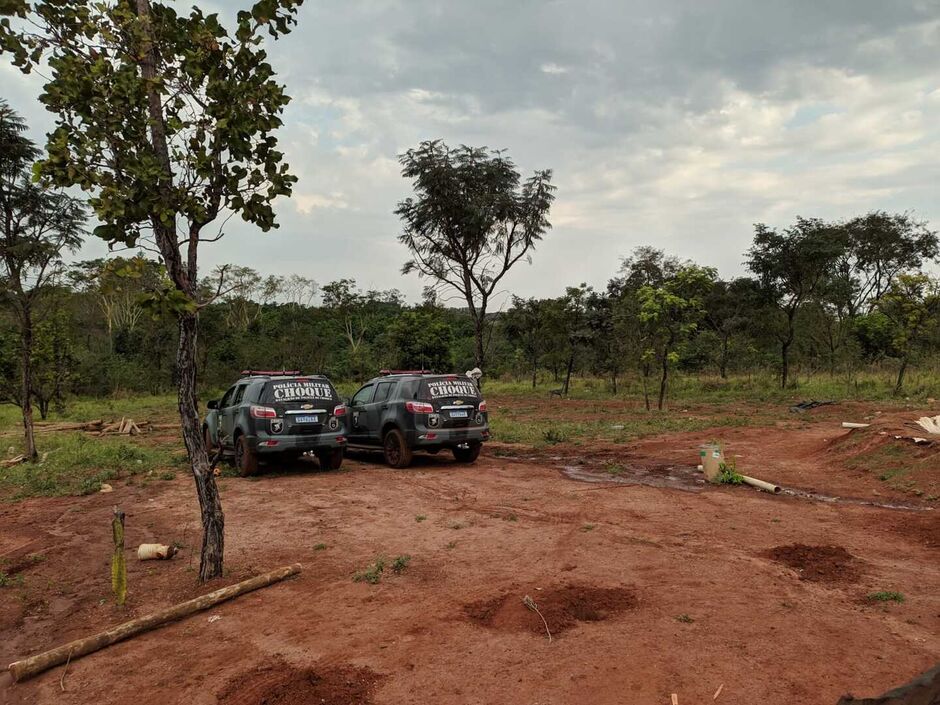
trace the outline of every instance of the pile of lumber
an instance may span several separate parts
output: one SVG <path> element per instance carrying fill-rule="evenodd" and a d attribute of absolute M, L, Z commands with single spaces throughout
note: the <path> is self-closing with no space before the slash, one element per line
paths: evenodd
<path fill-rule="evenodd" d="M 179 423 L 154 423 L 147 421 L 138 422 L 128 417 L 123 417 L 118 421 L 106 423 L 102 419 L 86 422 L 36 424 L 35 429 L 38 432 L 80 431 L 90 433 L 95 436 L 110 435 L 140 435 L 151 431 L 168 430 L 179 430 Z"/>

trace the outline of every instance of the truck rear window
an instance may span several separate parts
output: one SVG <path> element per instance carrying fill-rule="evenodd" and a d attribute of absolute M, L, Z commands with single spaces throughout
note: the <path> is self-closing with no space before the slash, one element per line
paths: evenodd
<path fill-rule="evenodd" d="M 440 378 L 434 379 L 422 380 L 421 387 L 421 398 L 431 400 L 450 397 L 460 397 L 479 398 L 479 392 L 476 386 L 470 379 L 464 378 Z"/>
<path fill-rule="evenodd" d="M 332 385 L 327 380 L 303 379 L 288 379 L 268 382 L 265 387 L 263 398 L 264 403 L 269 403 L 299 401 L 319 401 L 334 400 L 338 398 Z"/>

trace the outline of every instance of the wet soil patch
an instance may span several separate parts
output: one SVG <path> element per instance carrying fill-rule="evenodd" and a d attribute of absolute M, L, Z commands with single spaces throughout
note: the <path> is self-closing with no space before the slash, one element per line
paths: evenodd
<path fill-rule="evenodd" d="M 281 662 L 259 666 L 236 676 L 218 694 L 218 705 L 369 705 L 373 702 L 372 694 L 382 678 L 369 669 L 349 666 L 324 666 L 313 669 L 300 669 Z"/>
<path fill-rule="evenodd" d="M 545 636 L 545 624 L 553 637 L 580 623 L 602 621 L 624 611 L 633 609 L 638 605 L 634 590 L 622 587 L 609 588 L 575 584 L 568 584 L 563 586 L 539 591 L 519 588 L 488 599 L 469 604 L 464 607 L 465 615 L 473 622 L 482 626 L 502 631 L 520 631 Z M 544 619 L 544 624 L 538 614 L 525 605 L 523 600 L 526 595 L 530 596 Z"/>
<path fill-rule="evenodd" d="M 831 545 L 812 546 L 798 543 L 769 549 L 762 554 L 766 558 L 785 565 L 798 573 L 801 580 L 825 583 L 856 583 L 861 576 L 861 562 L 841 546 Z"/>
<path fill-rule="evenodd" d="M 693 492 L 701 491 L 706 485 L 704 477 L 695 467 L 639 460 L 631 458 L 620 462 L 608 462 L 602 465 L 591 463 L 565 465 L 561 467 L 562 474 L 567 478 L 581 482 L 632 485 L 641 485 L 664 488 L 670 488 Z"/>

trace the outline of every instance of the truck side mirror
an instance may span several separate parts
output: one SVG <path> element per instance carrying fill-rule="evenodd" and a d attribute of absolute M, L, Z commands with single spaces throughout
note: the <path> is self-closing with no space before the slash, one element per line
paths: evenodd
<path fill-rule="evenodd" d="M 207 402 L 207 408 L 211 410 L 219 409 L 218 408 L 218 406 L 219 400 L 215 399 Z"/>

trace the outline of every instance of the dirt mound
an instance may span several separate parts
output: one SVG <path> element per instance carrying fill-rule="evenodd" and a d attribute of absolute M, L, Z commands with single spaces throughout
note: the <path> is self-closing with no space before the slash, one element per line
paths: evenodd
<path fill-rule="evenodd" d="M 858 581 L 861 575 L 859 561 L 841 546 L 831 545 L 813 546 L 802 544 L 790 544 L 792 545 L 774 547 L 761 555 L 776 562 L 781 563 L 798 572 L 801 580 L 830 583 L 853 583 Z"/>
<path fill-rule="evenodd" d="M 557 635 L 578 623 L 602 621 L 613 615 L 636 607 L 637 601 L 633 590 L 621 587 L 606 588 L 584 585 L 569 584 L 560 587 L 538 591 L 513 590 L 489 599 L 465 605 L 464 611 L 468 618 L 477 624 L 502 631 L 526 631 L 536 634 L 545 635 L 545 625 L 537 614 L 522 602 L 526 594 L 531 597 L 553 636 Z"/>
<path fill-rule="evenodd" d="M 372 695 L 380 677 L 369 669 L 349 666 L 326 666 L 316 669 L 299 669 L 284 663 L 274 663 L 257 667 L 233 678 L 218 695 L 218 705 L 368 705 L 373 702 Z"/>

